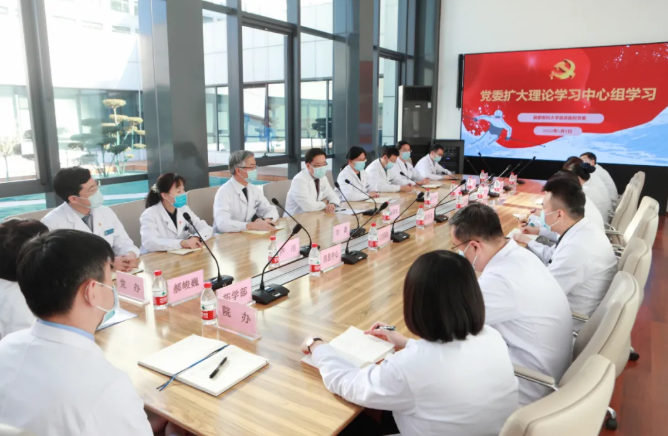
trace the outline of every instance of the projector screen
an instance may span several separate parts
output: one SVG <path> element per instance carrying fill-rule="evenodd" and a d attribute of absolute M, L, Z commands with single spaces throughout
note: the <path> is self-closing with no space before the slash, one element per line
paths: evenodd
<path fill-rule="evenodd" d="M 604 47 L 475 54 L 465 56 L 461 135 L 465 143 L 465 155 L 481 155 L 492 157 L 561 160 L 590 151 L 596 154 L 600 163 L 668 166 L 668 42 Z"/>

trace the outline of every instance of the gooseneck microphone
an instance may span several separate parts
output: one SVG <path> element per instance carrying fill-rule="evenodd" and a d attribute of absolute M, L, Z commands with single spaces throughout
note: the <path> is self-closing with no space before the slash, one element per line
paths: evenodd
<path fill-rule="evenodd" d="M 473 174 L 475 175 L 479 175 L 480 174 L 476 169 L 468 158 L 468 157 L 465 156 L 465 159 L 469 165 L 473 170 Z"/>
<path fill-rule="evenodd" d="M 520 180 L 519 178 L 519 174 L 525 169 L 534 161 L 536 160 L 536 156 L 534 156 L 517 174 L 518 178 L 517 183 L 520 184 L 524 184 L 525 182 L 525 180 Z"/>
<path fill-rule="evenodd" d="M 234 280 L 232 276 L 226 275 L 221 275 L 219 264 L 215 256 L 210 249 L 208 245 L 195 226 L 192 221 L 190 214 L 186 212 L 182 214 L 184 218 L 197 234 L 203 244 L 207 249 L 214 260 L 217 267 L 217 277 L 210 279 L 211 284 L 214 291 L 228 285 L 232 284 Z"/>
<path fill-rule="evenodd" d="M 415 202 L 419 202 L 420 200 L 424 201 L 424 192 L 420 192 L 417 196 L 415 200 L 398 215 L 395 219 L 392 224 L 391 233 L 391 240 L 394 242 L 401 242 L 410 237 L 409 233 L 403 232 L 394 232 L 394 226 L 397 221 Z"/>
<path fill-rule="evenodd" d="M 271 284 L 265 287 L 264 280 L 264 275 L 267 268 L 278 255 L 290 239 L 298 233 L 302 228 L 301 224 L 297 223 L 294 227 L 290 235 L 282 245 L 270 259 L 262 270 L 260 286 L 259 286 L 258 290 L 252 292 L 252 297 L 255 302 L 262 304 L 268 304 L 271 302 L 288 294 L 289 290 L 281 285 Z"/>
<path fill-rule="evenodd" d="M 339 181 L 335 181 L 335 186 L 339 191 L 345 200 L 351 208 L 355 217 L 357 221 L 357 228 L 355 229 L 351 229 L 350 232 L 350 236 L 356 235 L 358 237 L 363 235 L 366 234 L 366 230 L 362 227 L 360 227 L 360 221 L 358 216 L 354 209 L 350 204 L 350 203 L 345 196 L 338 182 Z"/>
<path fill-rule="evenodd" d="M 505 190 L 503 191 L 511 191 L 512 189 L 513 188 L 509 185 L 504 185 L 503 189 Z M 515 170 L 521 165 L 521 161 L 510 171 L 511 175 L 515 172 Z"/>
<path fill-rule="evenodd" d="M 361 251 L 349 251 L 349 244 L 355 235 L 355 233 L 352 234 L 348 240 L 346 244 L 345 253 L 341 257 L 343 262 L 350 265 L 355 264 L 362 260 L 366 259 L 368 256 L 367 254 Z M 380 206 L 376 212 L 366 221 L 362 227 L 371 221 L 377 213 L 383 210 L 388 207 L 388 203 L 384 201 Z"/>
<path fill-rule="evenodd" d="M 456 196 L 446 201 L 452 192 L 457 189 L 457 187 L 464 185 L 466 182 L 466 180 L 462 180 L 457 186 L 451 188 L 444 198 L 440 200 L 434 208 L 435 211 L 440 205 L 449 203 L 452 201 L 456 200 Z M 437 215 L 435 214 L 434 220 L 439 223 L 445 222 L 449 219 L 446 214 Z M 463 195 L 471 195 L 469 194 L 462 194 Z"/>
<path fill-rule="evenodd" d="M 479 157 L 481 158 L 483 163 L 487 169 L 489 173 L 492 173 L 490 166 L 487 163 L 481 153 L 482 152 L 478 152 Z"/>
<path fill-rule="evenodd" d="M 400 171 L 400 175 L 404 177 L 414 183 L 418 186 L 424 189 L 424 185 L 423 185 L 409 178 L 405 173 Z M 420 202 L 424 202 L 424 194 L 422 197 L 418 196 L 419 199 L 417 199 L 414 201 Z"/>
<path fill-rule="evenodd" d="M 300 254 L 304 257 L 308 257 L 312 244 L 312 239 L 310 234 L 306 228 L 302 225 L 284 208 L 281 205 L 276 198 L 272 198 L 271 202 L 278 207 L 293 220 L 296 224 L 300 224 L 301 228 L 305 231 L 309 239 L 309 244 L 300 247 Z"/>
<path fill-rule="evenodd" d="M 501 179 L 505 173 L 509 170 L 511 166 L 509 164 L 504 171 L 496 177 L 497 181 L 500 177 Z M 490 190 L 491 191 L 487 194 L 491 198 L 495 198 L 500 196 L 500 194 L 492 191 Z M 491 180 L 492 180 L 491 176 L 490 179 Z"/>
<path fill-rule="evenodd" d="M 372 198 L 369 194 L 365 192 L 361 189 L 353 184 L 351 182 L 349 179 L 345 179 L 345 183 L 351 186 L 359 191 L 365 195 L 374 202 L 374 209 L 372 210 L 367 210 L 362 212 L 362 214 L 368 216 L 372 216 L 378 212 L 378 207 L 377 203 L 374 198 Z"/>

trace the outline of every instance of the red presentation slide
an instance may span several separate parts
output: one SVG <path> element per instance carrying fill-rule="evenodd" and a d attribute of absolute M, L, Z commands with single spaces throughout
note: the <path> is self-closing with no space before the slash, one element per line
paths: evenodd
<path fill-rule="evenodd" d="M 668 166 L 668 43 L 634 45 L 465 55 L 464 85 L 461 133 L 466 145 L 466 154 L 499 157 L 559 160 L 588 151 L 596 152 L 599 162 Z"/>

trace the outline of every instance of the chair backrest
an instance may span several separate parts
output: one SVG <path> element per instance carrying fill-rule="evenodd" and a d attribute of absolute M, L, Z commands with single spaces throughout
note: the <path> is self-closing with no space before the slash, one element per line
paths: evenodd
<path fill-rule="evenodd" d="M 640 304 L 644 299 L 644 288 L 647 281 L 652 259 L 652 251 L 643 239 L 636 237 L 632 237 L 619 260 L 619 271 L 624 271 L 634 276 L 638 283 L 640 295 Z"/>
<path fill-rule="evenodd" d="M 137 247 L 141 247 L 140 220 L 141 215 L 145 210 L 145 203 L 142 199 L 138 201 L 135 201 L 118 204 L 110 206 L 110 209 L 114 211 L 129 236 Z"/>
<path fill-rule="evenodd" d="M 637 188 L 640 195 L 641 192 L 642 194 L 642 190 L 644 186 L 646 174 L 642 171 L 638 171 L 634 176 L 636 179 Z"/>
<path fill-rule="evenodd" d="M 333 173 L 330 169 L 326 172 L 326 176 L 328 180 L 329 184 L 332 188 L 333 189 L 335 189 L 334 181 L 333 177 Z"/>
<path fill-rule="evenodd" d="M 615 375 L 614 364 L 604 357 L 598 355 L 594 355 L 589 357 L 583 366 L 567 385 L 543 398 L 517 410 L 509 417 L 501 431 L 499 436 L 598 436 L 614 389 Z"/>
<path fill-rule="evenodd" d="M 263 186 L 264 190 L 264 194 L 270 203 L 273 198 L 276 198 L 283 207 L 285 207 L 286 203 L 287 194 L 290 188 L 291 184 L 291 180 L 283 180 L 270 183 Z M 279 215 L 282 216 L 282 215 L 279 210 Z"/>
<path fill-rule="evenodd" d="M 638 207 L 638 191 L 635 184 L 629 183 L 619 201 L 612 219 L 611 224 L 616 230 L 622 233 L 625 231 L 636 212 Z"/>
<path fill-rule="evenodd" d="M 616 274 L 606 295 L 600 305 L 580 330 L 576 339 L 573 350 L 573 362 L 560 381 L 561 386 L 567 384 L 578 372 L 589 357 L 595 354 L 599 354 L 607 358 L 614 363 L 617 376 L 622 372 L 629 358 L 630 342 L 631 333 L 639 307 L 639 296 L 638 283 L 632 275 L 621 270 Z"/>
<path fill-rule="evenodd" d="M 189 207 L 197 217 L 207 222 L 210 226 L 214 227 L 213 207 L 214 199 L 217 192 L 220 187 L 217 186 L 213 187 L 194 189 L 187 193 Z"/>
<path fill-rule="evenodd" d="M 1 222 L 4 222 L 10 219 L 18 218 L 23 219 L 33 219 L 41 221 L 42 217 L 43 219 L 52 209 L 45 209 L 37 211 L 29 212 L 17 215 L 7 217 Z"/>
<path fill-rule="evenodd" d="M 649 209 L 656 211 L 658 214 L 660 207 L 658 201 L 657 201 L 651 197 L 647 196 L 644 196 L 641 201 L 638 207 L 638 210 L 642 210 Z"/>
<path fill-rule="evenodd" d="M 624 233 L 623 239 L 624 239 L 623 243 L 624 247 L 633 236 L 639 237 L 647 242 L 650 247 L 653 246 L 654 240 L 655 239 L 658 227 L 658 213 L 654 210 L 650 208 L 646 208 L 643 210 L 638 210 Z"/>
<path fill-rule="evenodd" d="M 11 426 L 7 424 L 0 423 L 0 436 L 31 436 L 34 434 L 15 427 Z"/>

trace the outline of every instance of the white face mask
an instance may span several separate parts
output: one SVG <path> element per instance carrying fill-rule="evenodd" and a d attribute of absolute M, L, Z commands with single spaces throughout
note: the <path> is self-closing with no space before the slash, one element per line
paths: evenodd
<path fill-rule="evenodd" d="M 468 249 L 471 244 L 472 240 L 466 247 L 463 251 L 461 250 L 457 253 L 463 257 L 465 257 L 465 253 Z M 475 265 L 478 255 L 476 254 L 473 261 L 472 260 L 472 265 L 475 272 Z"/>
<path fill-rule="evenodd" d="M 95 283 L 101 286 L 109 289 L 113 292 L 114 296 L 114 301 L 113 305 L 109 310 L 99 306 L 94 306 L 98 309 L 106 313 L 100 323 L 100 325 L 106 322 L 113 317 L 117 310 L 119 306 L 119 300 L 117 291 L 115 287 L 106 285 L 102 283 L 96 281 Z"/>
<path fill-rule="evenodd" d="M 88 201 L 90 205 L 88 206 L 78 203 L 77 204 L 83 207 L 90 209 L 94 209 L 98 208 L 103 205 L 104 200 L 102 192 L 98 189 L 98 191 L 94 194 L 88 198 L 77 197 L 77 198 L 81 198 Z"/>

